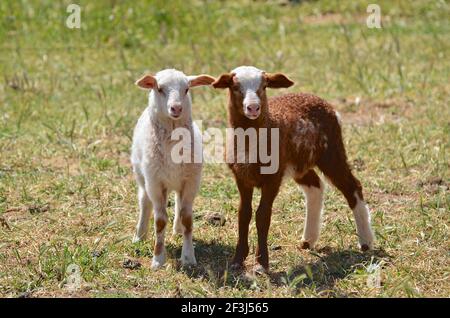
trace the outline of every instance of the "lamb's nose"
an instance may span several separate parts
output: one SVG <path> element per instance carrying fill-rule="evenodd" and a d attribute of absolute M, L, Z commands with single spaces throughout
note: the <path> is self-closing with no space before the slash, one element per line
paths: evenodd
<path fill-rule="evenodd" d="M 177 104 L 178 105 L 172 105 L 170 108 L 170 112 L 175 115 L 179 115 L 180 114 L 182 110 L 182 106 Z"/>
<path fill-rule="evenodd" d="M 248 112 L 252 114 L 257 113 L 260 109 L 260 105 L 258 104 L 251 104 L 246 107 L 246 108 Z"/>

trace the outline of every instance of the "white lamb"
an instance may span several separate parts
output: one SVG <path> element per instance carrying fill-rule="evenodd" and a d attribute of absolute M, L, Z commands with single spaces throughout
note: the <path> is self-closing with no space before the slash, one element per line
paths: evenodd
<path fill-rule="evenodd" d="M 154 254 L 152 262 L 152 269 L 160 268 L 166 261 L 166 254 L 164 242 L 166 224 L 168 220 L 166 209 L 168 196 L 172 190 L 176 192 L 175 213 L 173 232 L 183 234 L 183 244 L 181 258 L 182 265 L 195 265 L 196 261 L 192 241 L 192 214 L 193 202 L 199 188 L 201 175 L 202 163 L 189 162 L 176 163 L 172 157 L 172 148 L 179 142 L 172 139 L 172 132 L 178 128 L 183 128 L 190 133 L 192 149 L 201 149 L 201 134 L 196 124 L 192 121 L 191 112 L 191 98 L 189 92 L 190 87 L 211 84 L 215 79 L 206 75 L 188 76 L 181 72 L 173 69 L 169 69 L 158 72 L 155 76 L 147 75 L 137 81 L 136 85 L 144 89 L 149 89 L 149 105 L 139 119 L 134 132 L 131 159 L 138 186 L 138 197 L 140 212 L 133 243 L 147 238 L 149 220 L 152 207 L 154 212 L 155 237 Z"/>

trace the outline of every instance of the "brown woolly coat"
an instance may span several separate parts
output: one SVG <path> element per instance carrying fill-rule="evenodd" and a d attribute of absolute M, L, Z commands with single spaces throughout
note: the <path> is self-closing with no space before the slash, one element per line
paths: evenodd
<path fill-rule="evenodd" d="M 262 187 L 263 183 L 279 181 L 286 173 L 292 174 L 296 180 L 304 178 L 304 183 L 308 183 L 308 171 L 317 165 L 322 170 L 334 174 L 333 170 L 338 169 L 341 162 L 347 160 L 343 144 L 340 124 L 336 113 L 330 104 L 315 95 L 304 93 L 291 93 L 262 100 L 262 111 L 261 115 L 255 120 L 249 119 L 240 113 L 241 103 L 230 95 L 229 106 L 229 125 L 234 128 L 241 127 L 245 129 L 251 127 L 258 128 L 279 128 L 280 143 L 279 154 L 280 165 L 277 173 L 273 175 L 261 174 L 260 169 L 261 163 L 228 163 L 235 177 L 252 187 Z M 310 183 L 315 186 L 319 186 L 317 178 L 311 178 Z M 268 133 L 270 143 L 270 129 Z M 337 157 L 341 160 L 333 160 Z M 237 147 L 235 141 L 235 152 Z M 353 202 L 355 198 L 350 198 Z"/>

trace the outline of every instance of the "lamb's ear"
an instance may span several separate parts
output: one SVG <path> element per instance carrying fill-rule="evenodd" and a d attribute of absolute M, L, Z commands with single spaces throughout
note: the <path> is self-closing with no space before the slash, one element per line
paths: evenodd
<path fill-rule="evenodd" d="M 215 81 L 215 78 L 205 74 L 200 74 L 202 75 L 194 76 L 188 76 L 189 83 L 189 87 L 193 87 L 205 85 L 209 85 Z"/>
<path fill-rule="evenodd" d="M 232 80 L 234 75 L 233 73 L 224 73 L 216 80 L 212 83 L 212 86 L 215 88 L 228 88 L 232 84 Z"/>
<path fill-rule="evenodd" d="M 292 81 L 283 74 L 281 73 L 265 73 L 265 77 L 267 82 L 267 87 L 274 88 L 286 88 L 291 86 L 295 83 Z"/>
<path fill-rule="evenodd" d="M 146 75 L 144 76 L 135 82 L 135 84 L 141 88 L 146 89 L 152 89 L 157 87 L 157 82 L 156 78 L 150 75 Z"/>

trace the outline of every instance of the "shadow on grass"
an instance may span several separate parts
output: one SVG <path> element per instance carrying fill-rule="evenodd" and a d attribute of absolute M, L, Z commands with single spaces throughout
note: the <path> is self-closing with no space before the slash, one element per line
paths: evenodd
<path fill-rule="evenodd" d="M 196 276 L 201 277 L 204 273 L 210 274 L 211 272 L 218 273 L 223 273 L 227 266 L 229 260 L 233 254 L 234 250 L 234 246 L 226 245 L 217 240 L 205 241 L 196 239 L 194 242 L 195 253 L 198 265 L 191 268 L 183 268 L 191 276 Z M 166 246 L 168 256 L 175 259 L 181 256 L 182 245 L 171 245 Z M 179 263 L 178 269 L 182 269 Z"/>
<path fill-rule="evenodd" d="M 225 245 L 218 240 L 206 241 L 196 239 L 194 242 L 195 248 L 195 253 L 197 261 L 197 266 L 191 267 L 182 267 L 179 261 L 177 264 L 177 269 L 183 271 L 188 277 L 206 279 L 217 287 L 226 286 L 230 286 L 240 288 L 250 288 L 252 281 L 247 278 L 242 272 L 234 272 L 229 270 L 229 263 L 234 253 L 235 246 Z M 166 247 L 168 255 L 172 258 L 179 258 L 181 254 L 181 246 L 170 245 Z"/>
<path fill-rule="evenodd" d="M 381 249 L 363 253 L 358 250 L 333 250 L 330 248 L 326 247 L 314 252 L 310 252 L 317 257 L 316 261 L 304 264 L 300 264 L 296 265 L 287 272 L 283 271 L 277 272 L 270 272 L 265 278 L 269 280 L 271 285 L 278 286 L 288 286 L 292 289 L 294 293 L 298 293 L 302 288 L 313 288 L 317 291 L 328 290 L 333 293 L 333 289 L 337 281 L 344 279 L 359 269 L 363 269 L 371 263 L 377 263 L 383 260 L 390 259 L 390 256 Z M 264 276 L 255 276 L 244 271 L 238 272 L 229 270 L 228 266 L 231 258 L 234 252 L 234 246 L 226 245 L 217 240 L 207 242 L 202 240 L 195 240 L 195 251 L 198 265 L 194 267 L 182 268 L 178 261 L 177 266 L 178 270 L 182 270 L 191 278 L 199 278 L 206 279 L 218 287 L 225 286 L 248 289 L 254 287 L 254 280 Z M 168 254 L 173 258 L 181 256 L 181 246 L 174 246 L 172 245 L 167 247 Z M 305 278 L 296 281 L 296 277 L 301 277 Z"/>
<path fill-rule="evenodd" d="M 270 273 L 271 283 L 277 286 L 283 286 L 290 285 L 295 294 L 303 288 L 309 288 L 313 287 L 317 292 L 324 291 L 332 292 L 330 296 L 333 296 L 335 284 L 339 281 L 360 270 L 364 270 L 370 263 L 378 263 L 382 260 L 390 259 L 391 258 L 384 250 L 380 249 L 368 252 L 362 252 L 358 250 L 336 250 L 334 251 L 330 248 L 326 247 L 315 252 L 310 252 L 317 257 L 316 261 L 295 266 L 288 272 L 274 272 Z M 296 280 L 297 276 L 301 278 Z"/>

